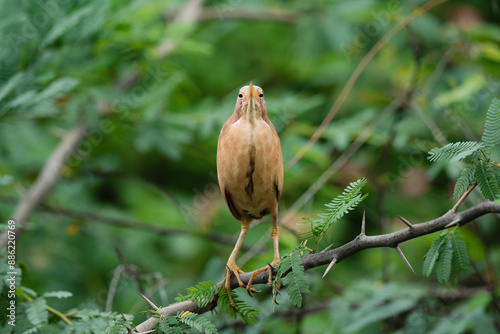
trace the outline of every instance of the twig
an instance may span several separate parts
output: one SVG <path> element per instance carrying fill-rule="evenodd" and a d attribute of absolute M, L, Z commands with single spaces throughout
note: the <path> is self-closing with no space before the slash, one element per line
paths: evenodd
<path fill-rule="evenodd" d="M 320 137 L 332 120 L 342 105 L 357 80 L 366 67 L 371 61 L 376 54 L 380 51 L 385 44 L 401 30 L 415 19 L 431 9 L 448 0 L 431 0 L 415 10 L 382 37 L 363 58 L 354 71 L 334 104 L 323 121 L 306 144 L 288 163 L 288 167 L 295 165 Z"/>
<path fill-rule="evenodd" d="M 48 159 L 29 191 L 25 193 L 15 209 L 12 219 L 16 222 L 16 233 L 18 236 L 25 227 L 27 219 L 38 205 L 43 202 L 48 193 L 51 191 L 60 175 L 64 166 L 73 154 L 85 136 L 87 131 L 86 124 L 80 124 L 67 132 L 59 144 Z M 7 244 L 7 233 L 3 232 L 0 236 L 0 248 L 5 248 Z"/>
<path fill-rule="evenodd" d="M 371 122 L 355 140 L 324 173 L 299 197 L 289 208 L 281 220 L 286 223 L 290 218 L 294 216 L 299 209 L 312 198 L 335 173 L 347 163 L 368 139 L 378 123 L 387 117 L 394 109 L 400 98 L 398 97 L 392 101 L 376 119 Z"/>
<path fill-rule="evenodd" d="M 288 23 L 293 23 L 301 16 L 296 13 L 283 11 L 279 12 L 260 11 L 256 11 L 228 10 L 218 10 L 204 9 L 198 19 L 198 21 L 204 21 L 218 19 L 236 19 L 241 20 L 264 21 L 270 21 Z"/>
<path fill-rule="evenodd" d="M 197 230 L 191 230 L 172 228 L 161 226 L 163 223 L 148 222 L 96 214 L 96 213 L 63 208 L 57 208 L 47 204 L 43 203 L 37 207 L 48 213 L 58 215 L 63 215 L 78 218 L 86 221 L 90 221 L 94 223 L 99 222 L 110 225 L 139 230 L 143 230 L 149 232 L 161 235 L 189 235 L 218 242 L 226 245 L 234 246 L 236 239 L 224 235 L 211 232 L 209 233 L 204 233 Z M 13 197 L 0 195 L 0 200 L 7 202 L 13 202 L 17 200 Z M 244 250 L 249 250 L 251 247 L 243 243 L 242 248 Z"/>
<path fill-rule="evenodd" d="M 413 225 L 413 229 L 406 228 L 395 232 L 381 235 L 371 236 L 366 236 L 362 238 L 356 238 L 340 247 L 326 252 L 314 253 L 309 254 L 303 257 L 302 262 L 306 270 L 329 264 L 335 259 L 335 264 L 363 250 L 372 248 L 387 247 L 395 248 L 401 243 L 421 236 L 430 234 L 444 229 L 447 224 L 456 219 L 461 219 L 462 226 L 481 216 L 491 213 L 500 213 L 500 205 L 492 202 L 486 201 L 458 213 L 447 212 L 442 216 L 427 222 Z M 158 313 L 165 316 L 174 315 L 181 311 L 190 311 L 200 314 L 206 312 L 215 308 L 217 304 L 216 300 L 211 301 L 205 308 L 197 308 L 197 302 L 189 300 L 158 309 Z M 138 331 L 145 331 L 151 329 L 158 320 L 157 318 L 151 318 L 137 326 Z M 267 284 L 269 272 L 267 270 L 255 277 L 253 284 Z M 239 276 L 244 283 L 247 283 L 252 273 L 244 273 Z M 231 287 L 234 288 L 240 287 L 235 277 L 231 278 Z M 222 287 L 221 282 L 218 286 Z"/>
<path fill-rule="evenodd" d="M 188 24 L 196 22 L 201 14 L 202 10 L 203 4 L 206 0 L 191 0 L 186 2 L 179 12 L 177 13 L 172 21 L 172 24 Z M 156 48 L 156 54 L 159 58 L 163 58 L 170 54 L 170 53 L 176 49 L 177 43 L 170 39 L 168 39 L 161 42 Z M 180 40 L 181 39 L 185 38 L 187 34 L 185 35 L 181 36 Z"/>

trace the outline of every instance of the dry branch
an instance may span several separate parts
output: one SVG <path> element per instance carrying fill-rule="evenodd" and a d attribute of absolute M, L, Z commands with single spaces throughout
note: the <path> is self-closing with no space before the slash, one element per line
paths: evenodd
<path fill-rule="evenodd" d="M 16 222 L 16 234 L 19 234 L 25 226 L 26 221 L 36 207 L 43 202 L 47 194 L 51 191 L 60 175 L 64 166 L 76 150 L 87 133 L 87 128 L 85 124 L 80 124 L 67 132 L 52 154 L 47 160 L 42 170 L 30 189 L 26 192 L 15 209 L 12 219 Z M 5 232 L 0 235 L 0 248 L 5 248 L 7 245 L 7 233 Z"/>
<path fill-rule="evenodd" d="M 439 217 L 430 221 L 418 224 L 412 224 L 412 226 L 392 233 L 374 236 L 360 235 L 351 241 L 335 249 L 324 252 L 309 254 L 303 257 L 303 265 L 306 270 L 329 264 L 335 259 L 337 263 L 365 249 L 384 247 L 396 248 L 400 243 L 445 229 L 452 222 L 458 222 L 457 225 L 462 226 L 481 216 L 491 213 L 500 213 L 500 205 L 489 201 L 485 201 L 466 210 L 456 213 L 451 210 Z M 180 311 L 189 311 L 200 314 L 216 308 L 217 303 L 216 299 L 200 310 L 198 307 L 196 301 L 186 301 L 158 309 L 158 313 L 167 316 L 175 315 Z M 152 318 L 136 326 L 138 333 L 150 330 L 159 319 Z M 264 284 L 268 282 L 268 270 L 255 277 L 253 284 Z M 244 273 L 239 276 L 245 284 L 247 283 L 252 273 Z M 231 281 L 231 287 L 235 288 L 239 287 L 237 280 L 233 277 Z"/>

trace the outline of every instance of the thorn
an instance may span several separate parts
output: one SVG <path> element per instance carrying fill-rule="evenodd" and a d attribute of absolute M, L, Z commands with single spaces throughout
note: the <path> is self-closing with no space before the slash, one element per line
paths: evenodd
<path fill-rule="evenodd" d="M 144 295 L 141 292 L 140 294 L 142 297 L 149 305 L 150 306 L 156 311 L 159 309 L 153 302 Z"/>
<path fill-rule="evenodd" d="M 414 228 L 413 224 L 412 224 L 406 219 L 400 215 L 398 215 L 398 216 L 403 223 L 407 225 L 410 229 L 413 229 Z"/>
<path fill-rule="evenodd" d="M 325 271 L 325 272 L 322 277 L 323 278 L 324 278 L 333 266 L 337 261 L 337 259 L 335 256 L 332 261 L 330 263 Z"/>
<path fill-rule="evenodd" d="M 366 211 L 364 208 L 363 213 L 362 223 L 360 236 L 365 236 L 365 221 L 366 215 Z"/>
<path fill-rule="evenodd" d="M 397 252 L 403 260 L 407 266 L 408 266 L 415 276 L 416 276 L 416 273 L 409 262 L 406 258 L 405 256 L 398 245 L 395 248 Z"/>
<path fill-rule="evenodd" d="M 277 267 L 275 267 L 271 264 L 268 262 L 266 262 L 269 267 L 272 271 L 274 273 L 276 268 Z"/>
<path fill-rule="evenodd" d="M 335 244 L 333 243 L 331 244 L 321 251 L 320 253 L 326 252 L 328 250 Z"/>
<path fill-rule="evenodd" d="M 456 213 L 458 209 L 465 200 L 475 187 L 476 187 L 477 183 L 475 183 L 461 196 L 457 202 L 450 211 L 453 213 Z"/>
<path fill-rule="evenodd" d="M 451 222 L 448 224 L 444 226 L 444 228 L 448 228 L 458 224 L 459 223 L 461 219 L 459 218 L 454 219 L 452 222 Z"/>

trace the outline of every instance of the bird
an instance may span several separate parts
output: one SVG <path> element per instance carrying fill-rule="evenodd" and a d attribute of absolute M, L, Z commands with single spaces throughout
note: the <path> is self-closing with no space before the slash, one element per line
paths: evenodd
<path fill-rule="evenodd" d="M 241 231 L 234 248 L 227 261 L 224 279 L 224 286 L 227 292 L 230 304 L 233 308 L 237 309 L 230 292 L 231 288 L 230 283 L 231 275 L 235 276 L 240 286 L 245 288 L 250 295 L 255 291 L 252 287 L 253 279 L 260 273 L 269 269 L 269 287 L 272 283 L 272 269 L 280 263 L 279 246 L 278 205 L 282 194 L 283 184 L 283 160 L 280 139 L 267 114 L 266 105 L 262 88 L 251 83 L 240 89 L 236 100 L 236 104 L 233 114 L 227 119 L 220 132 L 217 148 L 217 176 L 221 192 L 231 213 L 241 224 Z M 244 284 L 240 277 L 243 272 L 235 263 L 244 239 L 254 219 L 259 219 L 267 215 L 272 215 L 272 224 L 271 237 L 273 246 L 274 256 L 271 263 L 253 272 L 247 284 Z"/>

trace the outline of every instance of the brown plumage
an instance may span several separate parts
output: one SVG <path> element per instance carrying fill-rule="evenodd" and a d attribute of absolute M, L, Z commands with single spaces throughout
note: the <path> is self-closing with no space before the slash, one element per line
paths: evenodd
<path fill-rule="evenodd" d="M 217 152 L 217 165 L 218 179 L 222 194 L 233 216 L 241 222 L 241 232 L 237 242 L 228 260 L 225 278 L 225 285 L 232 306 L 236 308 L 230 294 L 230 280 L 231 274 L 235 275 L 240 285 L 246 288 L 248 292 L 252 291 L 251 285 L 254 277 L 270 267 L 266 266 L 253 272 L 250 280 L 246 286 L 240 279 L 239 274 L 243 272 L 236 264 L 236 259 L 244 238 L 253 219 L 259 219 L 270 213 L 273 221 L 272 238 L 274 251 L 273 266 L 279 263 L 279 249 L 278 244 L 279 232 L 277 223 L 278 207 L 283 185 L 283 162 L 279 137 L 268 117 L 262 88 L 251 84 L 240 89 L 234 112 L 224 125 L 219 136 Z"/>

